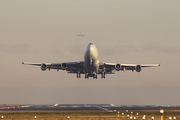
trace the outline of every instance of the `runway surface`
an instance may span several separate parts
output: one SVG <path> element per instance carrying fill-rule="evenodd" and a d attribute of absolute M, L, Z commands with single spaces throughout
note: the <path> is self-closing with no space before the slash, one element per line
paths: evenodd
<path fill-rule="evenodd" d="M 104 104 L 58 104 L 40 105 L 35 105 L 31 104 L 23 105 L 11 105 L 5 104 L 7 105 L 0 105 L 0 111 L 105 111 L 109 112 L 127 110 L 158 110 L 162 109 L 167 110 L 180 110 L 180 106 L 162 106 L 164 105 L 158 106 L 153 106 L 147 105 L 149 106 L 126 106 L 122 105 Z"/>

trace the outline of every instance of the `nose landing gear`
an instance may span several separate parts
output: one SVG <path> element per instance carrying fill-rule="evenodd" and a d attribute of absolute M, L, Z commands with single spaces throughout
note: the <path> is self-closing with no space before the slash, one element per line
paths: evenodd
<path fill-rule="evenodd" d="M 93 74 L 90 74 L 90 75 L 87 73 L 85 73 L 85 79 L 89 79 L 89 77 L 93 77 L 93 79 L 97 79 L 97 73 Z"/>
<path fill-rule="evenodd" d="M 89 79 L 89 77 L 88 73 L 85 73 L 85 80 L 86 78 Z"/>

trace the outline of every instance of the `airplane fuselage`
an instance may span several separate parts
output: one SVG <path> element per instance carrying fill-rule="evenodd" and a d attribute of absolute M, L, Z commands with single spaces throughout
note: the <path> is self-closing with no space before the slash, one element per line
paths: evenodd
<path fill-rule="evenodd" d="M 89 76 L 87 77 L 96 77 L 99 69 L 99 64 L 98 55 L 98 51 L 96 47 L 93 43 L 89 43 L 86 49 L 84 57 L 85 63 L 84 61 L 84 66 L 85 74 Z"/>

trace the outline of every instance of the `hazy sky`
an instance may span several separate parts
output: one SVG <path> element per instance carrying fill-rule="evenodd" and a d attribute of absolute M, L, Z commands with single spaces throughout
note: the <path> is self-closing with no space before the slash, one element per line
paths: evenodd
<path fill-rule="evenodd" d="M 99 0 L 95 1 L 89 0 L 0 0 L 0 53 L 1 57 L 0 68 L 1 77 L 0 92 L 1 99 L 0 104 L 43 104 L 56 103 L 67 104 L 110 103 L 121 105 L 179 105 L 180 97 L 179 93 L 180 89 L 180 15 L 180 1 L 176 0 Z M 85 79 L 83 74 L 81 79 L 76 79 L 76 74 L 69 74 L 65 71 L 58 71 L 54 70 L 48 71 L 41 71 L 40 67 L 22 65 L 21 61 L 30 62 L 68 62 L 84 60 L 84 50 L 89 42 L 94 42 L 99 50 L 99 60 L 104 62 L 127 63 L 161 63 L 161 67 L 149 68 L 144 68 L 140 73 L 128 71 L 124 72 L 120 71 L 113 75 L 106 75 L 106 79 L 101 79 L 99 74 L 97 79 Z M 85 37 L 77 37 L 77 33 L 84 33 Z"/>

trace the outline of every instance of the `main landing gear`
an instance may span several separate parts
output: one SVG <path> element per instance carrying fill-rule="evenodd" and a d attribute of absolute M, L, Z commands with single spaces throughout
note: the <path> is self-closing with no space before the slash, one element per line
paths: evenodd
<path fill-rule="evenodd" d="M 81 75 L 79 71 L 77 73 L 77 78 L 81 78 Z"/>
<path fill-rule="evenodd" d="M 105 72 L 103 72 L 102 71 L 101 78 L 104 78 L 105 80 Z"/>

